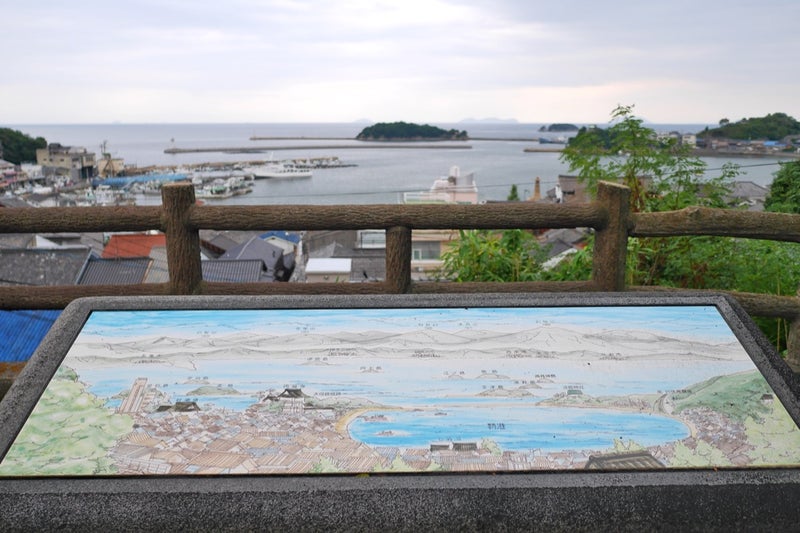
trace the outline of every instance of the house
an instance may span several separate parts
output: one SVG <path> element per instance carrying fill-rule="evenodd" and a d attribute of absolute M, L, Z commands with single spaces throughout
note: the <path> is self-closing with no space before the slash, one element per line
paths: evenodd
<path fill-rule="evenodd" d="M 174 404 L 165 404 L 157 406 L 156 412 L 194 412 L 202 410 L 197 403 L 193 401 L 178 401 Z"/>
<path fill-rule="evenodd" d="M 315 282 L 350 282 L 352 267 L 352 258 L 310 258 L 305 266 L 305 273 L 306 281 L 310 283 Z"/>
<path fill-rule="evenodd" d="M 0 363 L 6 363 L 25 362 L 29 359 L 60 314 L 62 310 L 0 310 L 0 356 Z M 0 399 L 4 391 L 0 390 Z"/>
<path fill-rule="evenodd" d="M 681 137 L 681 144 L 693 148 L 697 147 L 697 136 L 694 134 L 683 134 Z"/>
<path fill-rule="evenodd" d="M 751 181 L 737 181 L 733 183 L 733 188 L 727 196 L 726 200 L 729 205 L 737 207 L 746 207 L 748 211 L 763 211 L 766 198 L 769 192 L 767 188 L 759 185 Z"/>
<path fill-rule="evenodd" d="M 366 229 L 362 230 L 309 232 L 303 243 L 303 255 L 309 258 L 305 268 L 306 281 L 344 281 L 359 282 L 385 280 L 386 235 L 383 229 Z M 428 191 L 404 193 L 404 203 L 411 204 L 423 203 L 464 204 L 478 204 L 478 191 L 473 173 L 461 173 L 459 168 L 453 166 L 447 177 L 436 179 Z M 450 230 L 412 230 L 412 243 L 411 278 L 416 281 L 432 279 L 442 266 L 441 255 L 457 236 L 457 232 Z M 343 271 L 349 263 L 349 275 Z"/>
<path fill-rule="evenodd" d="M 262 260 L 258 259 L 245 259 L 241 260 L 207 260 L 201 262 L 203 280 L 213 282 L 226 282 L 247 283 L 263 281 L 263 272 L 264 264 Z"/>
<path fill-rule="evenodd" d="M 14 186 L 17 180 L 17 173 L 15 165 L 9 162 L 4 160 L 0 156 L 0 192 L 10 189 Z"/>
<path fill-rule="evenodd" d="M 247 232 L 245 238 L 238 239 L 232 233 L 237 234 L 241 232 L 216 232 L 204 230 L 200 232 L 200 240 L 201 250 L 204 256 L 210 259 L 219 257 L 227 251 L 236 247 L 253 236 L 253 232 Z"/>
<path fill-rule="evenodd" d="M 661 470 L 666 467 L 651 454 L 645 450 L 628 452 L 599 455 L 591 455 L 584 469 L 593 470 Z"/>
<path fill-rule="evenodd" d="M 115 234 L 111 235 L 103 250 L 102 259 L 118 258 L 148 257 L 153 247 L 166 247 L 166 236 L 162 233 L 132 233 L 130 234 Z"/>
<path fill-rule="evenodd" d="M 32 286 L 53 285 L 73 285 L 77 283 L 90 259 L 92 254 L 91 250 L 85 247 L 75 248 L 0 248 L 0 285 Z"/>
<path fill-rule="evenodd" d="M 0 247 L 0 285 L 17 286 L 72 285 L 76 283 L 91 254 L 91 250 L 85 247 L 75 248 L 29 248 L 25 246 L 35 243 L 35 236 L 25 234 L 24 239 L 13 239 L 13 236 L 4 236 L 3 241 L 4 245 L 13 241 L 24 246 L 17 248 Z M 0 364 L 26 362 L 31 356 L 60 314 L 62 310 L 22 309 L 0 311 Z"/>
<path fill-rule="evenodd" d="M 327 275 L 333 274 L 343 281 L 360 282 L 385 280 L 385 230 L 336 230 L 334 231 L 315 231 L 307 232 L 302 242 L 301 256 L 307 257 L 307 261 L 322 259 L 350 259 L 350 269 L 346 276 L 341 270 L 343 263 L 339 264 L 334 272 L 328 272 Z M 318 275 L 319 261 L 312 261 L 312 272 Z M 317 276 L 312 281 L 325 281 Z M 304 280 L 302 271 L 297 279 Z M 309 281 L 306 273 L 305 280 Z"/>
<path fill-rule="evenodd" d="M 458 238 L 458 232 L 450 230 L 413 230 L 412 235 L 411 279 L 421 281 L 435 278 L 443 263 L 441 259 L 442 254 L 452 242 Z"/>
<path fill-rule="evenodd" d="M 45 175 L 67 176 L 74 181 L 90 179 L 95 176 L 96 168 L 95 154 L 82 147 L 63 146 L 58 143 L 51 143 L 45 148 L 36 150 L 37 164 L 42 166 Z"/>
<path fill-rule="evenodd" d="M 101 177 L 113 177 L 122 174 L 125 170 L 124 160 L 121 158 L 111 158 L 109 154 L 105 154 L 107 155 L 97 161 L 97 174 Z"/>
<path fill-rule="evenodd" d="M 262 281 L 289 281 L 295 266 L 293 253 L 285 254 L 284 249 L 274 244 L 265 241 L 257 236 L 253 236 L 248 241 L 230 249 L 220 256 L 218 260 L 261 260 L 263 264 Z"/>
<path fill-rule="evenodd" d="M 554 188 L 547 191 L 546 196 L 551 202 L 558 203 L 581 203 L 590 201 L 591 199 L 586 188 L 585 184 L 580 181 L 577 176 L 571 175 L 559 175 L 557 184 Z"/>
<path fill-rule="evenodd" d="M 404 203 L 411 204 L 417 203 L 478 204 L 478 189 L 475 180 L 474 173 L 466 173 L 462 174 L 458 166 L 452 166 L 447 177 L 436 179 L 428 191 L 414 192 L 405 192 L 403 198 Z"/>
<path fill-rule="evenodd" d="M 272 254 L 279 255 L 283 251 L 270 243 L 265 250 L 256 243 L 240 245 L 229 239 L 225 244 L 232 248 L 218 259 L 205 260 L 201 261 L 202 275 L 205 281 L 246 283 L 273 280 L 269 272 L 265 272 L 265 258 L 269 259 L 274 271 L 281 272 L 284 267 L 272 260 Z M 102 253 L 102 259 L 149 259 L 149 265 L 145 272 L 144 283 L 165 283 L 169 281 L 169 276 L 165 235 L 160 233 L 133 233 L 129 234 L 115 234 L 110 237 Z M 120 270 L 119 274 L 127 279 L 130 274 L 127 270 L 131 266 L 123 262 L 105 264 L 102 268 L 107 271 Z M 97 264 L 92 264 L 93 269 L 100 268 Z M 231 259 L 231 257 L 245 257 L 241 259 Z"/>

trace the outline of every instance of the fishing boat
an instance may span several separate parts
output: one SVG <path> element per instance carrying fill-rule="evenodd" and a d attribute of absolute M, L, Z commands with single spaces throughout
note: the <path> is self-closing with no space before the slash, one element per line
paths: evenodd
<path fill-rule="evenodd" d="M 245 194 L 252 192 L 252 188 L 249 181 L 237 176 L 226 179 L 216 178 L 212 183 L 200 184 L 195 184 L 195 194 L 196 198 L 205 200 L 212 199 L 217 200 L 230 198 L 234 196 Z"/>
<path fill-rule="evenodd" d="M 255 179 L 283 179 L 310 178 L 313 174 L 311 169 L 307 168 L 300 168 L 292 163 L 284 161 L 280 161 L 251 167 L 245 169 L 245 173 L 252 174 Z"/>

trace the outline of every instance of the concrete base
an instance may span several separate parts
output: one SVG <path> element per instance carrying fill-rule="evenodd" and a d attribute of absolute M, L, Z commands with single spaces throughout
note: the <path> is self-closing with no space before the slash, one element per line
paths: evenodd
<path fill-rule="evenodd" d="M 800 477 L 797 472 L 717 472 L 524 474 L 520 475 L 439 475 L 427 476 L 260 478 L 185 478 L 34 480 L 5 480 L 0 483 L 0 526 L 4 530 L 152 530 L 159 529 L 203 531 L 248 530 L 330 531 L 644 531 L 667 530 L 684 531 L 797 530 L 800 516 L 796 503 L 800 495 Z"/>

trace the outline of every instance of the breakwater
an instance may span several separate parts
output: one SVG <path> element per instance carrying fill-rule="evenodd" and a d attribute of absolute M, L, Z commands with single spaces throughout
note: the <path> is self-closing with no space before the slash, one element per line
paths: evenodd
<path fill-rule="evenodd" d="M 391 143 L 379 143 L 381 144 L 323 145 L 303 145 L 281 146 L 237 147 L 210 147 L 178 148 L 174 147 L 165 149 L 163 153 L 170 154 L 195 153 L 209 152 L 232 153 L 262 153 L 274 151 L 299 150 L 310 150 L 323 149 L 327 150 L 338 149 L 446 149 L 450 150 L 455 149 L 471 149 L 472 145 L 444 144 Z"/>

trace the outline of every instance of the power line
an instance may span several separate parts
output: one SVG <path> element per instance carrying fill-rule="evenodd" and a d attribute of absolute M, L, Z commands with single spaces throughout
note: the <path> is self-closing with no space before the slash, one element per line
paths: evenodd
<path fill-rule="evenodd" d="M 746 165 L 742 165 L 736 164 L 736 167 L 741 168 L 763 167 L 766 166 L 779 166 L 788 162 L 774 162 L 772 163 L 763 163 Z M 705 169 L 706 172 L 711 171 L 716 171 L 726 169 L 723 167 L 716 168 L 709 168 Z"/>

